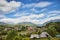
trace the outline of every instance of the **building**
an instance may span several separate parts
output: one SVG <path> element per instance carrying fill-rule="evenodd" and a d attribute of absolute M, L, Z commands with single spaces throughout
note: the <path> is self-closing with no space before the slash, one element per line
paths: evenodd
<path fill-rule="evenodd" d="M 4 31 L 8 31 L 12 29 L 9 27 L 8 27 L 4 29 Z"/>
<path fill-rule="evenodd" d="M 18 31 L 22 29 L 18 27 L 17 27 L 13 28 Z"/>
<path fill-rule="evenodd" d="M 32 34 L 30 38 L 39 38 L 39 35 L 37 34 Z"/>
<path fill-rule="evenodd" d="M 46 37 L 51 37 L 47 32 L 43 32 L 40 34 L 40 38 L 43 37 L 43 38 Z"/>
<path fill-rule="evenodd" d="M 28 27 L 29 32 L 30 31 L 34 29 L 32 27 Z"/>
<path fill-rule="evenodd" d="M 47 32 L 43 32 L 40 34 L 33 34 L 29 37 L 32 38 L 42 38 L 51 37 Z"/>

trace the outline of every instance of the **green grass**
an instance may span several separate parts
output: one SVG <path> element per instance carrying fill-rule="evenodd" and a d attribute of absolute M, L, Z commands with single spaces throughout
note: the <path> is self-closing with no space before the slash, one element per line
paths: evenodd
<path fill-rule="evenodd" d="M 35 39 L 31 39 L 27 37 L 22 39 L 25 40 L 23 39 L 28 40 L 60 40 L 60 38 L 53 38 L 47 39 L 49 38 L 43 38 Z"/>

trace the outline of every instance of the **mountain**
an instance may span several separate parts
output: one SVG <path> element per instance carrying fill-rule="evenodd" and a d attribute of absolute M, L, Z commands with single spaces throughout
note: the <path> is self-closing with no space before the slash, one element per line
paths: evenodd
<path fill-rule="evenodd" d="M 51 22 L 60 22 L 60 19 L 54 19 L 56 20 L 51 20 L 44 23 L 43 25 L 45 25 Z"/>
<path fill-rule="evenodd" d="M 60 22 L 60 19 L 54 19 L 56 20 L 51 20 L 46 22 L 42 24 L 39 24 L 37 25 L 41 27 L 44 26 L 49 23 L 52 22 Z"/>
<path fill-rule="evenodd" d="M 0 22 L 0 25 L 4 25 L 8 23 Z"/>
<path fill-rule="evenodd" d="M 29 22 L 23 22 L 17 24 L 23 25 L 34 26 L 40 26 L 40 27 L 44 26 L 48 23 L 53 22 L 60 22 L 60 19 L 54 19 L 56 20 L 51 20 L 46 22 L 43 24 L 36 24 Z M 0 22 L 0 26 L 1 25 L 9 24 L 9 23 Z M 12 23 L 11 25 L 13 25 Z"/>
<path fill-rule="evenodd" d="M 60 19 L 54 19 L 56 20 L 51 20 L 51 22 L 60 22 Z"/>
<path fill-rule="evenodd" d="M 22 22 L 17 24 L 23 25 L 32 26 L 38 26 L 36 24 L 29 22 Z"/>

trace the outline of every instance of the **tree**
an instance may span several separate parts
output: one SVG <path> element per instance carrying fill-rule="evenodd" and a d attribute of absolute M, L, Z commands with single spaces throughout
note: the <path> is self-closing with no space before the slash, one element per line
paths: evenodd
<path fill-rule="evenodd" d="M 13 30 L 11 30 L 11 32 L 10 30 L 6 39 L 7 40 L 15 40 L 13 39 L 17 36 L 17 32 Z"/>
<path fill-rule="evenodd" d="M 56 22 L 55 30 L 56 29 L 60 34 L 60 22 Z"/>
<path fill-rule="evenodd" d="M 55 28 L 54 25 L 50 25 L 47 30 L 47 31 L 51 36 L 56 37 L 54 36 L 58 33 L 57 32 Z"/>
<path fill-rule="evenodd" d="M 22 40 L 22 37 L 21 36 L 17 36 L 13 39 L 16 40 Z"/>

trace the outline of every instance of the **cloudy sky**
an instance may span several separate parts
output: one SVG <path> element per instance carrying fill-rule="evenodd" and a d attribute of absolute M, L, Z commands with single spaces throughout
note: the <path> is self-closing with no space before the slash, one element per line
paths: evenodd
<path fill-rule="evenodd" d="M 37 24 L 42 24 L 46 22 L 51 20 L 60 19 L 60 0 L 0 0 L 0 22 L 10 23 L 14 23 L 14 24 L 22 22 L 31 22 Z"/>

